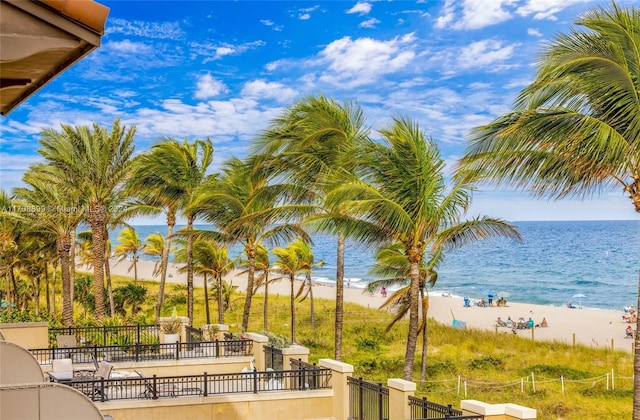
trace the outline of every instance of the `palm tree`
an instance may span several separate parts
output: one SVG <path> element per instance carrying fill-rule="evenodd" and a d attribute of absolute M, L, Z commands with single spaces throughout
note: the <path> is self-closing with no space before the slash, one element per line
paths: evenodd
<path fill-rule="evenodd" d="M 193 252 L 194 272 L 203 275 L 204 279 L 204 295 L 206 318 L 206 323 L 210 325 L 209 299 L 208 297 L 207 276 L 211 274 L 216 283 L 216 290 L 223 290 L 223 277 L 231 271 L 234 267 L 234 261 L 229 258 L 227 248 L 213 241 L 204 239 L 200 239 L 195 241 L 192 248 Z M 217 293 L 218 319 L 218 324 L 224 324 L 224 314 L 223 293 Z M 176 262 L 184 262 L 187 258 L 187 253 L 186 248 L 180 248 L 176 254 Z"/>
<path fill-rule="evenodd" d="M 292 184 L 269 184 L 269 175 L 252 165 L 237 159 L 231 159 L 224 164 L 222 176 L 218 179 L 210 179 L 203 187 L 197 200 L 192 204 L 216 230 L 196 232 L 201 237 L 208 238 L 221 243 L 231 243 L 236 242 L 242 244 L 248 263 L 248 278 L 242 324 L 242 333 L 247 331 L 252 299 L 255 288 L 255 263 L 258 244 L 266 242 L 277 242 L 281 240 L 290 240 L 298 236 L 308 239 L 308 234 L 292 221 L 310 210 L 311 206 L 288 204 L 301 195 L 300 189 Z"/>
<path fill-rule="evenodd" d="M 256 277 L 254 287 L 254 295 L 260 287 L 264 286 L 264 291 L 263 320 L 263 330 L 268 332 L 268 307 L 269 293 L 268 289 L 270 284 L 280 279 L 274 279 L 269 276 L 271 271 L 270 264 L 269 250 L 263 244 L 257 244 L 256 257 L 254 263 L 254 268 Z M 240 262 L 241 265 L 248 266 L 248 261 L 245 260 Z M 247 274 L 248 270 L 238 272 L 238 275 L 242 275 Z"/>
<path fill-rule="evenodd" d="M 575 22 L 586 29 L 573 28 L 569 35 L 562 34 L 544 47 L 538 65 L 536 80 L 522 91 L 516 99 L 514 110 L 475 130 L 472 136 L 465 156 L 462 160 L 460 173 L 474 172 L 481 180 L 515 187 L 545 198 L 558 199 L 569 196 L 585 198 L 605 190 L 619 188 L 629 197 L 636 212 L 640 212 L 640 115 L 640 88 L 638 84 L 640 61 L 640 11 L 636 8 L 622 8 L 613 3 L 607 8 L 598 8 L 584 14 Z M 633 420 L 640 420 L 640 336 L 635 340 Z M 640 293 L 640 277 L 638 287 Z"/>
<path fill-rule="evenodd" d="M 62 184 L 58 175 L 54 175 L 57 170 L 49 165 L 35 164 L 30 167 L 23 177 L 23 181 L 29 187 L 15 188 L 14 193 L 23 200 L 21 208 L 34 210 L 33 212 L 21 213 L 15 211 L 12 215 L 23 223 L 28 223 L 32 231 L 38 231 L 56 235 L 56 247 L 61 267 L 63 294 L 63 326 L 71 326 L 73 322 L 73 304 L 71 292 L 70 251 L 73 245 L 73 239 L 72 234 L 84 216 L 82 207 L 77 207 L 77 201 L 66 191 L 66 185 Z"/>
<path fill-rule="evenodd" d="M 321 95 L 316 97 L 311 96 L 304 98 L 284 112 L 282 116 L 274 121 L 271 128 L 263 133 L 256 145 L 255 154 L 264 157 L 266 166 L 279 173 L 287 174 L 299 185 L 303 185 L 318 194 L 318 204 L 324 215 L 324 223 L 316 226 L 318 230 L 336 233 L 337 239 L 335 342 L 335 359 L 341 361 L 343 320 L 345 227 L 339 227 L 349 220 L 335 208 L 328 207 L 322 198 L 330 188 L 331 174 L 344 171 L 348 173 L 352 172 L 356 164 L 355 156 L 361 142 L 368 137 L 369 130 L 366 126 L 362 110 L 356 103 L 339 103 L 333 99 Z"/>
<path fill-rule="evenodd" d="M 370 141 L 365 146 L 359 159 L 361 166 L 361 179 L 345 179 L 344 183 L 330 192 L 327 198 L 329 203 L 340 206 L 356 223 L 347 234 L 365 242 L 401 242 L 410 267 L 410 285 L 409 328 L 405 356 L 404 379 L 411 381 L 418 329 L 420 269 L 427 247 L 434 251 L 442 247 L 456 248 L 467 243 L 496 236 L 520 238 L 514 228 L 502 220 L 485 217 L 478 218 L 468 221 L 460 221 L 470 205 L 472 186 L 463 180 L 447 188 L 443 173 L 444 161 L 435 142 L 426 138 L 418 126 L 407 119 L 396 118 L 391 128 L 380 131 L 383 137 L 381 142 Z"/>
<path fill-rule="evenodd" d="M 71 190 L 80 191 L 86 204 L 86 220 L 92 231 L 94 282 L 94 291 L 96 306 L 95 316 L 99 321 L 105 315 L 104 294 L 104 285 L 105 231 L 109 212 L 113 211 L 113 198 L 122 187 L 131 173 L 133 159 L 135 127 L 131 127 L 127 131 L 117 118 L 111 127 L 111 131 L 94 123 L 92 128 L 85 126 L 72 127 L 63 123 L 61 133 L 50 128 L 43 130 L 40 141 L 41 147 L 39 151 L 47 162 L 54 166 L 61 175 L 61 180 Z"/>
<path fill-rule="evenodd" d="M 295 279 L 298 274 L 305 273 L 304 263 L 300 259 L 300 251 L 297 245 L 293 243 L 286 248 L 277 247 L 272 250 L 273 255 L 278 259 L 274 263 L 274 271 L 287 277 L 290 281 L 290 300 L 291 322 L 291 339 L 292 343 L 296 343 L 296 338 L 295 334 L 296 330 L 295 326 L 296 322 L 295 311 L 295 298 L 294 291 Z"/>
<path fill-rule="evenodd" d="M 369 284 L 375 290 L 383 287 L 388 288 L 395 286 L 401 286 L 398 290 L 390 295 L 380 308 L 391 308 L 395 313 L 394 318 L 384 331 L 388 332 L 399 321 L 406 316 L 410 308 L 410 266 L 402 244 L 397 242 L 380 248 L 376 254 L 376 263 L 372 268 L 370 273 L 375 277 L 383 278 Z M 441 249 L 428 258 L 428 263 L 423 259 L 420 269 L 419 289 L 421 306 L 421 318 L 418 330 L 422 335 L 421 386 L 426 379 L 426 361 L 428 345 L 428 319 L 429 297 L 426 286 L 434 286 L 438 277 L 435 268 L 441 259 Z"/>
<path fill-rule="evenodd" d="M 145 240 L 145 247 L 143 251 L 144 255 L 152 256 L 158 258 L 152 272 L 152 276 L 158 276 L 161 272 L 162 261 L 161 257 L 164 255 L 165 239 L 161 233 L 157 232 L 149 235 Z"/>
<path fill-rule="evenodd" d="M 114 256 L 119 258 L 118 262 L 121 262 L 131 255 L 132 261 L 128 271 L 134 270 L 134 284 L 137 285 L 138 276 L 137 275 L 137 269 L 138 253 L 145 248 L 145 246 L 138 237 L 136 230 L 130 226 L 120 232 L 120 236 L 116 239 L 121 243 L 115 246 Z"/>
<path fill-rule="evenodd" d="M 312 331 L 315 331 L 315 317 L 313 291 L 313 284 L 311 275 L 313 268 L 321 267 L 324 263 L 324 261 L 315 262 L 315 258 L 310 245 L 298 237 L 292 244 L 298 251 L 300 263 L 304 270 L 305 276 L 305 280 L 301 285 L 295 297 L 304 300 L 308 295 L 310 300 L 310 318 Z"/>
<path fill-rule="evenodd" d="M 188 205 L 198 195 L 198 190 L 207 178 L 206 172 L 213 159 L 213 147 L 210 139 L 202 140 L 195 140 L 192 144 L 185 140 L 181 143 L 171 138 L 163 138 L 152 147 L 149 152 L 141 155 L 135 178 L 132 182 L 130 188 L 139 192 L 146 191 L 154 197 L 145 196 L 142 201 L 152 206 L 162 207 L 166 210 L 168 229 L 165 248 L 169 249 L 175 223 L 176 214 L 181 210 L 186 218 L 187 225 L 184 231 L 186 237 L 187 275 L 187 316 L 193 323 L 193 271 L 192 248 L 194 239 L 192 234 L 194 222 L 197 216 L 197 208 Z M 163 269 L 161 279 L 161 284 L 156 312 L 157 318 L 163 304 L 164 296 L 164 286 L 169 255 L 165 254 L 163 258 Z"/>

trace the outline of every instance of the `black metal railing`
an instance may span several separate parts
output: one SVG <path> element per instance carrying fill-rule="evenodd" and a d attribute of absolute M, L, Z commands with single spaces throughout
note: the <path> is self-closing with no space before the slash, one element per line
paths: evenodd
<path fill-rule="evenodd" d="M 160 331 L 158 325 L 130 325 L 126 326 L 97 326 L 75 327 L 50 327 L 48 331 L 49 337 L 49 347 L 57 347 L 57 336 L 62 335 L 72 335 L 76 337 L 77 344 L 81 346 L 86 346 L 99 345 L 103 346 L 120 345 L 130 345 L 136 343 L 151 344 L 160 342 L 159 337 Z"/>
<path fill-rule="evenodd" d="M 435 420 L 439 419 L 458 420 L 484 420 L 484 415 L 463 415 L 462 411 L 454 408 L 450 405 L 442 405 L 429 401 L 425 398 L 420 398 L 412 396 L 409 396 L 409 403 L 412 420 Z"/>
<path fill-rule="evenodd" d="M 331 370 L 326 368 L 317 368 L 314 376 L 321 379 L 314 383 L 300 384 L 300 372 L 296 370 L 267 372 L 259 371 L 251 371 L 238 373 L 218 374 L 210 374 L 162 377 L 155 376 L 149 377 L 142 376 L 104 379 L 100 378 L 67 382 L 66 384 L 82 392 L 94 401 L 101 402 L 119 400 L 170 398 L 188 396 L 199 396 L 206 397 L 212 395 L 243 393 L 254 393 L 280 391 L 292 391 L 316 389 L 330 389 Z"/>
<path fill-rule="evenodd" d="M 350 400 L 349 409 L 349 418 L 352 420 L 385 420 L 389 418 L 389 389 L 381 384 L 372 383 L 359 378 L 348 377 L 349 395 Z"/>
<path fill-rule="evenodd" d="M 311 389 L 328 387 L 329 383 L 321 383 L 321 381 L 329 379 L 324 375 L 319 375 L 320 369 L 316 364 L 312 364 L 305 362 L 300 359 L 290 359 L 290 370 L 299 372 L 298 380 L 298 384 L 301 389 L 304 387 L 310 387 Z"/>
<path fill-rule="evenodd" d="M 281 348 L 277 348 L 272 346 L 265 346 L 263 350 L 265 355 L 265 368 L 269 368 L 275 370 L 283 370 L 284 366 L 283 365 L 283 352 Z"/>
<path fill-rule="evenodd" d="M 53 359 L 71 358 L 74 363 L 94 363 L 98 361 L 119 362 L 130 361 L 134 362 L 154 360 L 172 360 L 202 358 L 241 357 L 253 355 L 253 340 L 230 340 L 220 341 L 216 340 L 212 342 L 201 342 L 196 348 L 189 343 L 141 344 L 105 346 L 94 345 L 90 346 L 62 348 L 33 349 L 29 350 L 41 365 L 49 365 Z"/>

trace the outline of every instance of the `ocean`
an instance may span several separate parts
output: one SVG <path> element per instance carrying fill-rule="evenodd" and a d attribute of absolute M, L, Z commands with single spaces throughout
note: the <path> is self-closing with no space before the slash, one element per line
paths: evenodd
<path fill-rule="evenodd" d="M 455 296 L 477 299 L 485 297 L 488 291 L 509 293 L 508 301 L 559 306 L 564 306 L 569 301 L 586 308 L 621 309 L 631 304 L 636 305 L 640 272 L 640 220 L 625 221 L 540 221 L 514 222 L 523 238 L 522 243 L 504 239 L 494 239 L 469 245 L 447 254 L 438 268 L 438 281 L 428 292 L 434 294 L 450 293 Z M 345 278 L 349 278 L 350 287 L 365 288 L 369 281 L 376 280 L 368 273 L 374 263 L 375 251 L 347 241 L 345 257 Z M 336 239 L 329 236 L 315 235 L 313 249 L 316 261 L 324 260 L 324 265 L 314 270 L 311 277 L 319 283 L 334 284 L 336 267 Z M 139 225 L 135 226 L 141 241 L 154 232 L 166 233 L 166 225 Z M 236 245 L 229 248 L 232 257 L 240 254 L 241 248 Z M 116 243 L 119 230 L 110 234 L 112 244 Z"/>

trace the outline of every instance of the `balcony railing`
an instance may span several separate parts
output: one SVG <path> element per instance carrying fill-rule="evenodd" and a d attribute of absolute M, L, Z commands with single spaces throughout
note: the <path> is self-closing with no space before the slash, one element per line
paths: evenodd
<path fill-rule="evenodd" d="M 283 371 L 253 371 L 237 373 L 190 375 L 185 376 L 151 377 L 135 377 L 82 380 L 67 382 L 66 384 L 82 392 L 93 400 L 102 402 L 118 400 L 170 398 L 190 396 L 199 396 L 204 397 L 215 395 L 241 393 L 260 393 L 264 392 L 330 389 L 331 370 L 326 368 L 317 368 L 310 372 L 306 369 Z"/>
<path fill-rule="evenodd" d="M 141 344 L 102 346 L 98 345 L 77 347 L 59 348 L 33 349 L 29 350 L 41 365 L 49 365 L 53 359 L 70 358 L 76 363 L 95 363 L 102 360 L 110 362 L 164 360 L 172 360 L 202 358 L 243 357 L 253 355 L 253 340 L 225 340 L 221 341 L 189 343 Z"/>

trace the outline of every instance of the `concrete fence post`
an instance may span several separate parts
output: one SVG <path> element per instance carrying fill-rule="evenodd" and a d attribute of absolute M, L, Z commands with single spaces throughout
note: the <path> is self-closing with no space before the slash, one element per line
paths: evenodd
<path fill-rule="evenodd" d="M 389 420 L 405 420 L 411 418 L 411 412 L 409 404 L 409 396 L 414 396 L 416 389 L 416 384 L 413 382 L 401 379 L 393 378 L 388 380 L 387 385 L 389 389 Z"/>
<path fill-rule="evenodd" d="M 260 371 L 266 370 L 266 365 L 265 358 L 264 347 L 268 345 L 268 337 L 264 335 L 256 333 L 246 333 L 245 336 L 248 339 L 253 341 L 253 357 L 255 360 L 255 367 Z"/>
<path fill-rule="evenodd" d="M 354 369 L 353 365 L 348 364 L 331 359 L 320 359 L 317 364 L 321 367 L 332 369 L 332 375 L 330 383 L 333 390 L 333 416 L 339 420 L 347 420 L 349 416 L 349 392 L 348 379 L 346 378 L 353 376 Z"/>

